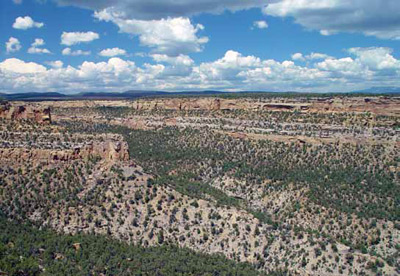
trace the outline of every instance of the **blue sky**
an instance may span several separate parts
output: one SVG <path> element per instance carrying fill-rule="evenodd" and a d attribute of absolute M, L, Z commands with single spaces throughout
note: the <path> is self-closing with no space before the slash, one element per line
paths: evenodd
<path fill-rule="evenodd" d="M 399 86 L 400 64 L 400 2 L 395 0 L 280 0 L 274 1 L 252 0 L 223 0 L 219 1 L 203 0 L 161 0 L 157 1 L 139 0 L 46 0 L 1 0 L 0 5 L 0 31 L 1 35 L 0 68 L 0 92 L 55 91 L 70 93 L 85 91 L 122 91 L 132 89 L 154 89 L 170 91 L 216 89 L 229 91 L 244 90 L 328 92 L 326 91 L 349 91 L 378 86 Z"/>

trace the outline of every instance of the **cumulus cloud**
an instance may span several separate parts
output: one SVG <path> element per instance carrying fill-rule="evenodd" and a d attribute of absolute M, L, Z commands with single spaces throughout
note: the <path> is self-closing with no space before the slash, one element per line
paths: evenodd
<path fill-rule="evenodd" d="M 189 56 L 185 55 L 180 55 L 175 57 L 171 57 L 166 55 L 158 54 L 154 54 L 150 56 L 157 62 L 163 62 L 171 64 L 178 65 L 190 66 L 194 64 L 194 62 Z"/>
<path fill-rule="evenodd" d="M 61 44 L 68 46 L 71 46 L 77 44 L 84 43 L 88 43 L 94 40 L 99 39 L 100 35 L 96 33 L 91 31 L 89 32 L 63 32 L 61 36 Z"/>
<path fill-rule="evenodd" d="M 22 47 L 19 40 L 17 38 L 11 37 L 10 37 L 8 41 L 7 43 L 6 41 L 6 51 L 7 53 L 11 53 L 19 51 Z"/>
<path fill-rule="evenodd" d="M 64 64 L 62 61 L 58 60 L 54 61 L 52 61 L 46 62 L 46 63 L 53 68 L 62 68 Z"/>
<path fill-rule="evenodd" d="M 141 45 L 150 47 L 156 53 L 162 53 L 171 56 L 193 52 L 198 52 L 202 50 L 202 44 L 207 43 L 209 38 L 205 37 L 198 37 L 197 33 L 205 28 L 200 24 L 192 25 L 190 19 L 181 17 L 147 21 L 132 19 L 124 19 L 120 13 L 116 13 L 110 10 L 104 10 L 100 12 L 95 12 L 94 16 L 100 20 L 115 23 L 119 28 L 121 32 L 138 36 Z"/>
<path fill-rule="evenodd" d="M 9 58 L 11 59 L 7 59 L 0 63 L 0 69 L 10 73 L 29 74 L 45 73 L 47 71 L 46 67 L 43 66 L 39 64 L 32 62 L 25 62 L 21 60 L 14 58 Z"/>
<path fill-rule="evenodd" d="M 29 16 L 24 16 L 26 17 L 17 17 L 15 21 L 12 26 L 13 28 L 22 30 L 26 30 L 32 28 L 42 28 L 44 25 L 44 23 L 36 22 Z"/>
<path fill-rule="evenodd" d="M 61 62 L 47 63 L 52 68 L 47 68 L 42 65 L 17 59 L 7 59 L 0 63 L 0 91 L 12 90 L 16 92 L 33 90 L 50 91 L 58 90 L 66 92 L 79 90 L 102 91 L 121 91 L 131 89 L 196 90 L 208 89 L 237 90 L 311 91 L 316 92 L 349 91 L 375 86 L 400 86 L 400 60 L 395 58 L 392 49 L 379 47 L 372 48 L 352 48 L 347 50 L 348 56 L 341 58 L 336 58 L 321 54 L 297 55 L 307 61 L 301 66 L 292 61 L 278 61 L 270 59 L 263 60 L 255 56 L 247 56 L 232 50 L 227 51 L 222 57 L 214 61 L 197 64 L 187 55 L 169 56 L 165 54 L 151 54 L 153 63 L 146 63 L 138 67 L 134 62 L 115 57 L 111 58 L 106 62 L 90 62 L 86 61 L 77 67 L 65 66 Z"/>
<path fill-rule="evenodd" d="M 400 1 L 396 0 L 356 0 L 352 1 L 344 0 L 282 0 L 275 3 L 272 3 L 263 9 L 264 13 L 268 15 L 280 17 L 290 17 L 294 18 L 296 23 L 300 24 L 309 29 L 318 30 L 323 35 L 331 35 L 340 32 L 359 32 L 369 36 L 374 36 L 383 39 L 400 39 L 400 22 L 399 18 L 400 10 Z"/>
<path fill-rule="evenodd" d="M 98 11 L 99 10 L 110 8 L 118 12 L 125 12 L 127 18 L 132 19 L 132 18 L 146 20 L 160 19 L 170 17 L 186 17 L 197 14 L 204 13 L 220 13 L 227 10 L 231 11 L 235 11 L 265 6 L 270 1 L 266 0 L 192 0 L 125 0 L 54 0 L 61 5 L 71 5 Z"/>
<path fill-rule="evenodd" d="M 99 54 L 101 56 L 108 57 L 121 56 L 126 55 L 126 50 L 115 47 L 116 48 L 111 48 L 102 50 Z"/>
<path fill-rule="evenodd" d="M 350 48 L 348 53 L 354 54 L 362 64 L 364 64 L 373 70 L 400 69 L 400 61 L 392 56 L 393 50 L 389 48 L 383 47 L 371 47 L 369 48 Z"/>
<path fill-rule="evenodd" d="M 174 56 L 172 57 L 162 54 L 153 54 L 151 56 L 155 62 L 170 65 L 168 66 L 163 66 L 163 68 L 162 72 L 159 72 L 160 76 L 168 77 L 168 76 L 172 77 L 181 76 L 187 76 L 191 73 L 192 73 L 194 62 L 189 56 L 185 55 Z"/>
<path fill-rule="evenodd" d="M 136 83 L 138 70 L 133 62 L 124 60 L 117 58 L 112 58 L 105 62 L 94 63 L 85 61 L 80 66 L 76 67 L 69 66 L 65 67 L 57 67 L 49 69 L 39 64 L 32 62 L 27 62 L 17 59 L 7 59 L 0 63 L 0 82 L 1 86 L 0 90 L 27 91 L 34 89 L 42 91 L 56 90 L 67 91 L 72 91 L 90 89 L 114 89 L 118 87 L 127 87 Z"/>
<path fill-rule="evenodd" d="M 306 59 L 312 60 L 316 60 L 327 59 L 331 58 L 330 56 L 322 53 L 313 53 L 315 52 L 311 53 L 311 54 L 306 56 Z"/>
<path fill-rule="evenodd" d="M 368 72 L 366 67 L 356 60 L 350 57 L 338 59 L 330 59 L 320 62 L 316 64 L 316 68 L 322 71 L 330 72 L 331 76 L 336 77 L 355 77 L 358 75 L 363 75 Z"/>
<path fill-rule="evenodd" d="M 320 62 L 315 65 L 319 70 L 323 71 L 330 72 L 331 77 L 348 81 L 350 80 L 354 82 L 358 81 L 361 82 L 375 81 L 380 84 L 387 82 L 389 86 L 393 84 L 393 78 L 398 78 L 400 75 L 400 61 L 392 56 L 392 49 L 381 47 L 373 47 L 371 48 L 352 48 L 347 51 L 355 57 L 347 57 L 339 59 L 330 58 Z"/>
<path fill-rule="evenodd" d="M 267 87 L 270 89 L 278 91 L 286 91 L 290 90 L 303 91 L 311 91 L 309 90 L 317 91 L 323 87 L 326 89 L 331 85 L 331 81 L 329 77 L 329 73 L 321 71 L 315 68 L 299 66 L 295 65 L 293 61 L 286 61 L 280 62 L 273 60 L 263 61 L 262 66 L 257 67 L 250 70 L 240 72 L 239 76 L 243 77 L 245 83 L 253 84 L 255 88 L 262 89 Z"/>
<path fill-rule="evenodd" d="M 51 52 L 49 50 L 45 48 L 42 48 L 40 47 L 45 45 L 44 39 L 36 38 L 34 42 L 32 43 L 30 48 L 28 49 L 28 53 L 33 54 L 50 54 Z"/>
<path fill-rule="evenodd" d="M 34 47 L 39 47 L 45 45 L 45 43 L 43 39 L 37 38 L 36 37 L 35 41 L 30 45 Z"/>
<path fill-rule="evenodd" d="M 71 56 L 82 56 L 80 55 L 86 56 L 91 54 L 91 51 L 76 50 L 74 51 L 70 48 L 64 48 L 62 51 L 62 55 Z"/>
<path fill-rule="evenodd" d="M 291 59 L 297 61 L 316 60 L 320 60 L 332 58 L 330 56 L 325 54 L 319 53 L 314 53 L 314 52 L 310 54 L 305 56 L 301 53 L 296 53 L 292 55 Z"/>
<path fill-rule="evenodd" d="M 268 23 L 265 21 L 255 21 L 254 23 L 253 21 L 253 26 L 259 29 L 264 29 L 268 28 Z"/>
<path fill-rule="evenodd" d="M 261 60 L 254 56 L 244 56 L 240 53 L 235 51 L 230 50 L 225 53 L 224 57 L 213 62 L 207 63 L 202 63 L 199 67 L 199 72 L 208 79 L 213 80 L 227 80 L 236 79 L 241 71 L 243 71 L 260 66 L 261 66 Z"/>
<path fill-rule="evenodd" d="M 295 60 L 304 61 L 305 59 L 302 53 L 296 53 L 292 55 L 292 60 Z"/>

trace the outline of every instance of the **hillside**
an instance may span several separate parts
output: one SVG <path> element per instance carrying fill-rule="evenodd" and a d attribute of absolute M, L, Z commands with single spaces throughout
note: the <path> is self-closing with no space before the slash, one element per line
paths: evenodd
<path fill-rule="evenodd" d="M 116 274 L 124 275 L 116 264 L 120 258 L 108 257 L 109 252 L 132 252 L 139 255 L 140 262 L 121 262 L 121 268 L 141 269 L 145 275 L 157 271 L 163 275 L 184 273 L 198 275 L 229 274 L 250 275 L 254 273 L 301 275 L 395 275 L 400 274 L 399 146 L 400 102 L 398 97 L 336 97 L 274 96 L 262 97 L 255 94 L 251 97 L 187 97 L 123 100 L 17 102 L 9 103 L 10 109 L 25 104 L 24 110 L 51 110 L 51 122 L 44 124 L 28 116 L 2 116 L 0 132 L 0 209 L 6 218 L 19 222 L 28 222 L 45 227 L 47 232 L 18 224 L 3 225 L 4 232 L 2 249 L 11 252 L 3 255 L 0 270 L 11 273 L 13 267 L 6 266 L 8 255 L 17 256 L 22 250 L 8 245 L 10 240 L 21 240 L 21 231 L 33 235 L 22 248 L 36 248 L 35 236 L 50 235 L 49 243 L 68 244 L 67 249 L 44 259 L 39 249 L 26 252 L 24 256 L 32 259 L 23 266 L 49 271 L 58 267 L 57 258 L 63 261 L 62 269 L 75 269 L 106 274 L 103 261 L 99 265 L 100 271 L 91 263 L 97 258 L 108 259 Z M 75 259 L 71 243 L 81 243 L 85 251 L 96 238 L 95 247 L 104 248 L 104 243 L 111 247 L 103 252 L 88 249 L 88 263 Z M 154 256 L 155 252 L 169 260 L 176 255 L 176 261 L 158 266 Z M 194 265 L 181 268 L 185 253 Z"/>

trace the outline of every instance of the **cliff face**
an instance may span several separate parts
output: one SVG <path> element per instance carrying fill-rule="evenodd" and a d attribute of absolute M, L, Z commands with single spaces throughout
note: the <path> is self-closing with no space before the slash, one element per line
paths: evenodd
<path fill-rule="evenodd" d="M 102 142 L 98 141 L 95 141 L 92 143 L 84 146 L 80 148 L 78 147 L 74 148 L 74 156 L 77 156 L 81 158 L 86 158 L 90 156 L 100 156 L 101 158 L 111 162 L 120 161 L 125 161 L 129 160 L 129 156 L 128 145 L 125 141 L 116 139 L 118 137 L 107 137 L 109 138 Z"/>
<path fill-rule="evenodd" d="M 376 97 L 366 98 L 359 97 L 351 98 L 338 97 L 330 98 L 304 98 L 294 99 L 286 98 L 264 99 L 261 100 L 248 98 L 238 99 L 233 99 L 213 98 L 175 98 L 141 99 L 134 102 L 133 107 L 138 110 L 222 110 L 248 110 L 271 111 L 291 111 L 314 112 L 330 113 L 335 112 L 368 112 L 379 115 L 398 116 L 400 112 L 398 107 L 400 100 L 399 98 Z"/>
<path fill-rule="evenodd" d="M 40 124 L 51 124 L 51 113 L 50 108 L 35 108 L 31 106 L 25 105 L 13 105 L 8 102 L 0 102 L 0 118 L 11 120 L 32 120 Z"/>
<path fill-rule="evenodd" d="M 47 163 L 66 162 L 76 160 L 87 159 L 91 157 L 98 157 L 107 162 L 127 161 L 129 158 L 128 144 L 118 135 L 109 134 L 101 136 L 101 140 L 92 140 L 82 143 L 68 143 L 58 142 L 53 148 L 43 146 L 49 143 L 54 136 L 49 135 L 45 141 L 28 144 L 24 141 L 13 142 L 9 141 L 0 141 L 0 159 L 20 161 L 27 160 L 33 160 L 37 163 L 43 162 Z M 88 137 L 86 139 L 92 139 L 94 138 Z"/>
<path fill-rule="evenodd" d="M 139 110 L 163 109 L 172 110 L 221 110 L 238 109 L 242 109 L 246 107 L 243 103 L 239 103 L 235 100 L 228 100 L 216 98 L 202 98 L 196 99 L 187 98 L 165 99 L 161 99 L 149 100 L 139 100 L 135 102 L 134 107 Z"/>
<path fill-rule="evenodd" d="M 261 102 L 245 99 L 232 99 L 210 98 L 201 98 L 197 99 L 185 98 L 181 99 L 166 99 L 144 100 L 138 100 L 134 105 L 135 108 L 139 110 L 165 109 L 170 110 L 244 110 L 271 110 L 275 111 L 284 110 L 308 110 L 310 105 L 307 103 L 302 104 L 296 103 L 283 103 Z"/>
<path fill-rule="evenodd" d="M 362 112 L 369 112 L 376 115 L 399 116 L 400 112 L 399 107 L 400 97 L 381 97 L 375 96 L 366 98 L 362 97 L 319 97 L 317 96 L 310 98 L 286 98 L 278 96 L 274 98 L 217 98 L 213 97 L 185 98 L 156 98 L 152 99 L 148 98 L 138 99 L 133 101 L 127 100 L 112 100 L 74 101 L 56 101 L 38 102 L 34 104 L 39 108 L 43 108 L 50 106 L 57 108 L 77 108 L 81 107 L 85 108 L 106 107 L 127 107 L 139 110 L 207 110 L 211 111 L 220 110 L 237 110 L 260 111 L 293 111 L 325 113 Z"/>

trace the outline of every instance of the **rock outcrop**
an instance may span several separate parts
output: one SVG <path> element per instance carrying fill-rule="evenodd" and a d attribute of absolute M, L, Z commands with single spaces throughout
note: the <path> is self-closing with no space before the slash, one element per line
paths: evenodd
<path fill-rule="evenodd" d="M 211 111 L 220 110 L 247 110 L 280 111 L 293 111 L 330 113 L 335 112 L 368 112 L 379 115 L 398 116 L 400 113 L 398 106 L 400 99 L 394 97 L 390 98 L 382 97 L 361 98 L 363 97 L 345 98 L 338 97 L 332 98 L 327 97 L 325 98 L 298 98 L 294 99 L 288 98 L 275 98 L 272 102 L 269 98 L 261 99 L 242 98 L 234 99 L 229 99 L 209 97 L 207 98 L 170 98 L 142 99 L 135 101 L 132 107 L 138 110 L 207 110 Z"/>
<path fill-rule="evenodd" d="M 78 157 L 85 158 L 92 156 L 99 156 L 103 159 L 110 161 L 125 161 L 129 160 L 129 156 L 128 145 L 125 141 L 116 138 L 120 137 L 107 137 L 105 141 L 95 141 L 81 147 L 74 147 L 74 155 Z"/>
<path fill-rule="evenodd" d="M 34 108 L 33 106 L 25 105 L 14 105 L 8 102 L 4 101 L 0 103 L 0 118 L 11 120 L 31 120 L 37 123 L 42 124 L 51 124 L 51 113 L 50 108 Z"/>
<path fill-rule="evenodd" d="M 66 162 L 74 160 L 86 159 L 93 157 L 98 157 L 107 162 L 125 161 L 129 160 L 128 144 L 118 135 L 109 134 L 107 135 L 100 136 L 101 139 L 95 139 L 88 137 L 86 139 L 94 139 L 83 143 L 71 143 L 55 145 L 54 148 L 44 147 L 46 142 L 31 144 L 29 147 L 23 140 L 17 143 L 13 143 L 6 141 L 1 141 L 0 146 L 0 159 L 19 161 L 26 160 L 35 160 L 36 163 L 43 162 L 47 163 L 62 162 Z"/>

